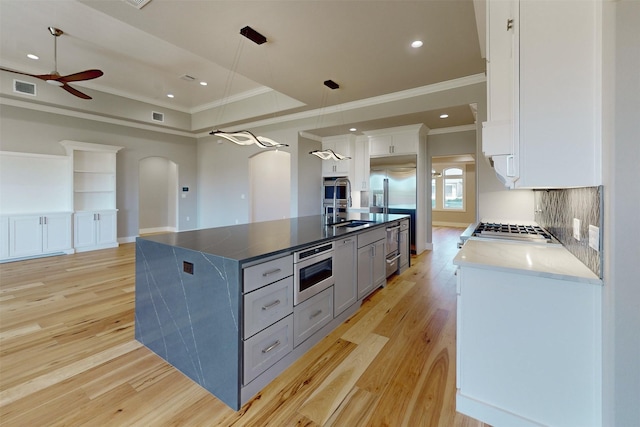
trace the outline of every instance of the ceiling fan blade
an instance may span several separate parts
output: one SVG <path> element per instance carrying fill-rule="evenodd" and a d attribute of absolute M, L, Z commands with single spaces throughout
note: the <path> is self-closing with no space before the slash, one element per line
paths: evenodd
<path fill-rule="evenodd" d="M 24 75 L 36 78 L 43 80 L 55 80 L 59 79 L 59 76 L 55 74 L 49 74 L 37 75 L 18 71 L 2 67 L 0 67 L 0 70 L 18 74 L 23 75 Z"/>
<path fill-rule="evenodd" d="M 99 77 L 105 74 L 100 70 L 92 69 L 60 77 L 57 80 L 64 82 L 81 81 L 94 79 Z"/>
<path fill-rule="evenodd" d="M 70 93 L 80 98 L 85 99 L 92 99 L 89 95 L 85 94 L 74 88 L 65 83 L 61 86 L 61 88 Z"/>

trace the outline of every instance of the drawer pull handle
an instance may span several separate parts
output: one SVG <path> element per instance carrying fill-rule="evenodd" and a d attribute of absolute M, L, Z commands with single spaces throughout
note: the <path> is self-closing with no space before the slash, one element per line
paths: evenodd
<path fill-rule="evenodd" d="M 316 317 L 322 313 L 322 310 L 319 310 L 315 312 L 309 316 L 309 319 L 312 319 Z"/>
<path fill-rule="evenodd" d="M 262 350 L 262 353 L 266 353 L 265 354 L 271 351 L 280 345 L 282 343 L 278 340 L 270 346 L 265 349 Z"/>
<path fill-rule="evenodd" d="M 402 256 L 400 255 L 399 255 L 395 256 L 395 257 L 391 259 L 387 259 L 386 261 L 388 264 L 392 264 Z"/>
<path fill-rule="evenodd" d="M 267 305 L 262 306 L 262 310 L 267 310 L 271 308 L 276 306 L 282 302 L 279 299 Z"/>
<path fill-rule="evenodd" d="M 264 277 L 281 272 L 281 270 L 280 268 L 276 268 L 276 269 L 271 270 L 264 273 L 263 274 L 262 276 Z"/>

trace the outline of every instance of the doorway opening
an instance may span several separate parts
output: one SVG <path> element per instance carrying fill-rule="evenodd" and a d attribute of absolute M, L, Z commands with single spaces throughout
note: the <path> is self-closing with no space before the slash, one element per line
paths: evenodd
<path fill-rule="evenodd" d="M 149 157 L 139 160 L 139 204 L 138 209 L 139 215 L 138 222 L 140 235 L 177 231 L 178 205 L 178 164 L 163 157 Z"/>

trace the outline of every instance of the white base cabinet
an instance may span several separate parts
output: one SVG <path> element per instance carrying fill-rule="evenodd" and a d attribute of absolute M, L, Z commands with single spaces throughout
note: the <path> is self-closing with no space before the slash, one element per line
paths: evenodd
<path fill-rule="evenodd" d="M 83 212 L 76 212 L 74 215 L 74 244 L 76 251 L 79 252 L 114 247 L 118 247 L 117 236 L 117 210 L 103 210 L 105 211 Z"/>
<path fill-rule="evenodd" d="M 457 387 L 456 410 L 493 426 L 601 426 L 601 377 L 602 373 L 601 338 L 601 312 L 602 286 L 575 281 L 463 266 L 457 272 Z"/>
<path fill-rule="evenodd" d="M 380 228 L 369 232 L 358 235 L 357 272 L 357 284 L 358 300 L 363 299 L 380 286 L 384 286 L 386 282 L 386 232 L 385 228 Z"/>
<path fill-rule="evenodd" d="M 335 241 L 334 246 L 334 276 L 335 280 L 334 287 L 334 316 L 338 316 L 357 301 L 357 268 L 356 261 L 357 248 L 356 246 L 357 238 L 354 236 L 349 238 L 345 238 Z"/>
<path fill-rule="evenodd" d="M 0 223 L 6 228 L 0 234 L 2 241 L 2 259 L 13 259 L 59 253 L 72 253 L 71 228 L 71 213 L 51 213 L 41 214 L 5 216 Z"/>

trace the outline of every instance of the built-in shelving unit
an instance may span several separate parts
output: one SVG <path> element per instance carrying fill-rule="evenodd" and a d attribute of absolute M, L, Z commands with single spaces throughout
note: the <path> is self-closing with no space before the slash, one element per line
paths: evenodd
<path fill-rule="evenodd" d="M 65 148 L 72 159 L 74 224 L 74 246 L 77 251 L 83 251 L 117 246 L 116 195 L 116 153 L 123 147 L 64 140 L 60 142 Z"/>

